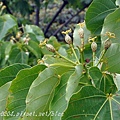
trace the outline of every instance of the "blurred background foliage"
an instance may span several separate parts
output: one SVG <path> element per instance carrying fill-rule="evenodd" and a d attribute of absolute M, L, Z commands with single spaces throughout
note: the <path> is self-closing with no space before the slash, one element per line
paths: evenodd
<path fill-rule="evenodd" d="M 20 28 L 22 24 L 34 24 L 38 26 L 43 30 L 45 37 L 49 37 L 53 35 L 57 37 L 59 41 L 63 41 L 64 37 L 61 33 L 62 30 L 65 30 L 69 28 L 73 28 L 73 30 L 75 26 L 74 25 L 85 20 L 84 19 L 85 12 L 84 12 L 91 2 L 93 0 L 1 0 L 4 4 L 6 7 L 7 8 L 3 11 L 6 13 L 11 14 L 16 17 Z"/>

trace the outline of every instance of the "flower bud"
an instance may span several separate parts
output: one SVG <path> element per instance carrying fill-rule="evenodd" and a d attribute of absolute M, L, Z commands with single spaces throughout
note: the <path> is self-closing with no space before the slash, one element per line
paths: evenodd
<path fill-rule="evenodd" d="M 16 37 L 18 39 L 21 37 L 22 33 L 21 32 L 17 32 Z"/>
<path fill-rule="evenodd" d="M 80 36 L 80 38 L 84 38 L 84 32 L 83 28 L 80 28 L 78 31 L 78 32 Z"/>
<path fill-rule="evenodd" d="M 112 43 L 110 39 L 106 39 L 108 40 L 105 40 L 104 45 L 105 50 L 106 50 L 110 47 Z"/>
<path fill-rule="evenodd" d="M 0 7 L 2 7 L 3 3 L 4 2 L 0 2 Z"/>
<path fill-rule="evenodd" d="M 51 52 L 55 52 L 55 48 L 50 44 L 46 44 L 46 48 Z"/>
<path fill-rule="evenodd" d="M 72 40 L 70 36 L 67 34 L 66 33 L 65 40 L 68 44 L 72 44 Z"/>
<path fill-rule="evenodd" d="M 4 4 L 1 9 L 2 10 L 6 9 L 6 6 Z"/>
<path fill-rule="evenodd" d="M 97 48 L 97 46 L 96 42 L 92 42 L 91 47 L 92 51 L 95 52 L 96 52 Z"/>

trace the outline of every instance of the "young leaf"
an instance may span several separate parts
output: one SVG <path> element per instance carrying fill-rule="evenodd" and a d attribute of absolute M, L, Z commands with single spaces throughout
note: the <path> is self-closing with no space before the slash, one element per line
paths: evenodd
<path fill-rule="evenodd" d="M 12 65 L 11 65 L 5 68 L 0 71 L 0 87 L 8 82 L 13 80 L 16 76 L 19 71 L 26 68 L 30 68 L 30 66 L 23 64 L 17 63 Z"/>
<path fill-rule="evenodd" d="M 50 120 L 49 103 L 50 105 L 51 101 L 53 98 L 54 93 L 55 89 L 59 82 L 59 79 L 57 75 L 56 74 L 56 70 L 52 68 L 48 67 L 50 68 L 47 68 L 43 71 L 41 72 L 37 78 L 32 84 L 29 90 L 26 100 L 26 112 L 35 112 L 35 116 L 27 116 L 29 117 L 24 116 L 24 119 L 27 120 L 31 120 L 29 119 L 36 120 Z"/>
<path fill-rule="evenodd" d="M 112 12 L 116 9 L 116 6 L 114 2 L 110 0 L 94 0 L 90 6 L 89 7 L 86 13 L 86 25 L 89 30 L 94 34 L 100 34 L 100 32 L 101 32 L 104 20 L 107 15 Z"/>
<path fill-rule="evenodd" d="M 8 120 L 10 119 L 15 120 L 19 118 L 20 117 L 22 116 L 16 114 L 19 113 L 24 112 L 24 111 L 26 107 L 26 102 L 25 104 L 26 97 L 28 93 L 30 87 L 32 83 L 36 78 L 40 72 L 44 70 L 46 67 L 43 65 L 37 65 L 31 68 L 27 68 L 23 70 L 20 71 L 14 80 L 13 80 L 9 89 L 10 93 L 8 97 L 6 108 L 6 110 L 12 113 L 12 111 L 14 111 L 14 115 L 17 115 L 15 116 L 6 116 L 5 119 Z"/>
<path fill-rule="evenodd" d="M 119 108 L 120 106 L 120 91 L 113 95 L 112 94 L 107 96 L 101 91 L 92 86 L 84 86 L 79 92 L 72 96 L 71 100 L 70 100 L 68 108 L 65 112 L 62 118 L 62 120 L 115 120 L 119 120 L 120 112 Z"/>

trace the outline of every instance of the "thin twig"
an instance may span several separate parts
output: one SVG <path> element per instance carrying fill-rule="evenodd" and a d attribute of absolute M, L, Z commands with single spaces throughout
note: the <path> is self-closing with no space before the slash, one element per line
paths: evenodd
<path fill-rule="evenodd" d="M 62 5 L 56 13 L 50 22 L 47 26 L 45 32 L 44 31 L 45 36 L 48 31 L 50 27 L 53 23 L 56 18 L 62 10 L 68 3 L 68 1 L 64 1 Z"/>
<path fill-rule="evenodd" d="M 40 17 L 39 19 L 40 8 L 38 7 L 36 7 L 36 18 L 35 25 L 39 26 L 39 21 Z"/>
<path fill-rule="evenodd" d="M 12 13 L 7 4 L 7 1 L 5 0 L 2 1 L 3 3 L 6 7 L 7 12 L 12 15 Z"/>
<path fill-rule="evenodd" d="M 91 4 L 88 4 L 86 5 L 81 9 L 78 11 L 77 12 L 77 13 L 70 18 L 63 24 L 62 25 L 62 26 L 53 33 L 53 36 L 56 36 L 58 32 L 60 32 L 61 29 L 65 26 L 76 16 L 86 8 Z"/>

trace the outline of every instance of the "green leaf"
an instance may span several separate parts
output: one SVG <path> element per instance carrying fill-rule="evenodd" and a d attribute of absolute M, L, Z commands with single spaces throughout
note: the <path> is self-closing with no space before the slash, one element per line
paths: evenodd
<path fill-rule="evenodd" d="M 29 68 L 30 66 L 23 64 L 16 63 L 16 64 L 11 65 L 5 68 L 0 71 L 0 87 L 8 82 L 13 80 L 16 76 L 19 71 L 26 68 Z"/>
<path fill-rule="evenodd" d="M 19 113 L 24 112 L 26 107 L 26 102 L 25 104 L 26 97 L 28 93 L 30 87 L 33 81 L 37 78 L 38 74 L 46 68 L 44 65 L 37 65 L 31 68 L 27 68 L 20 71 L 16 77 L 12 82 L 9 90 L 10 92 L 10 93 L 8 97 L 6 108 L 6 110 L 12 113 L 13 110 L 15 115 L 17 115 L 17 113 Z M 4 118 L 7 120 L 15 120 L 19 118 L 17 117 L 23 117 L 19 115 L 18 116 L 14 117 L 16 116 L 8 116 Z"/>
<path fill-rule="evenodd" d="M 4 14 L 6 15 L 0 16 L 0 40 L 2 40 L 10 29 L 18 25 L 17 24 L 17 23 L 15 19 L 12 15 Z"/>
<path fill-rule="evenodd" d="M 22 63 L 27 64 L 28 60 L 28 56 L 24 51 L 17 48 L 13 48 L 10 53 L 9 60 L 8 60 L 10 64 L 18 63 Z"/>
<path fill-rule="evenodd" d="M 120 35 L 118 31 L 120 31 L 120 19 L 119 15 L 120 11 L 120 8 L 116 10 L 112 13 L 107 16 L 104 22 L 101 34 L 103 35 L 101 36 L 102 42 L 106 40 L 108 37 L 109 36 L 105 36 L 106 31 L 107 32 L 111 32 L 115 34 L 115 38 L 111 39 L 112 43 L 120 43 L 120 38 L 119 40 L 120 36 Z"/>
<path fill-rule="evenodd" d="M 53 116 L 51 116 L 51 120 L 60 120 L 62 116 L 63 113 L 67 107 L 68 103 L 66 99 L 66 88 L 67 82 L 70 76 L 73 72 L 74 71 L 70 71 L 62 75 L 60 81 L 61 81 L 59 85 L 57 87 L 55 91 L 55 94 L 50 107 L 50 111 L 58 112 L 57 113 L 57 114 Z"/>
<path fill-rule="evenodd" d="M 56 76 L 56 72 L 55 69 L 48 67 L 50 68 L 47 68 L 43 71 L 41 72 L 37 78 L 32 84 L 29 90 L 26 100 L 26 112 L 35 112 L 35 115 L 37 116 L 30 116 L 23 118 L 26 120 L 32 119 L 33 120 L 49 120 L 50 115 L 48 115 L 49 113 L 49 105 L 51 102 L 51 101 L 53 98 L 54 93 L 55 89 L 59 82 L 59 79 L 57 75 Z"/>
<path fill-rule="evenodd" d="M 71 100 L 70 100 L 68 108 L 65 112 L 62 118 L 62 120 L 119 120 L 120 118 L 120 109 L 119 111 L 120 103 L 120 91 L 117 93 L 113 95 L 107 95 L 105 94 L 101 91 L 92 86 L 84 86 L 79 92 L 72 96 Z"/>
<path fill-rule="evenodd" d="M 105 93 L 105 94 L 110 93 L 115 93 L 117 89 L 117 88 L 114 82 L 112 75 L 106 73 L 102 73 L 99 69 L 98 67 L 91 67 L 89 70 L 89 74 L 93 81 L 95 85 L 95 87 L 99 89 Z"/>
<path fill-rule="evenodd" d="M 38 43 L 32 40 L 30 40 L 27 46 L 27 47 L 30 51 L 31 52 L 38 58 L 40 59 L 42 54 L 39 46 Z"/>
<path fill-rule="evenodd" d="M 90 6 L 89 7 L 86 13 L 86 19 L 85 17 L 86 21 L 86 25 L 87 27 L 91 32 L 93 34 L 100 34 L 100 32 L 101 32 L 104 20 L 107 15 L 112 12 L 116 9 L 116 6 L 113 1 L 109 0 L 94 0 Z"/>
<path fill-rule="evenodd" d="M 112 73 L 118 73 L 119 75 L 120 71 L 120 68 L 119 70 L 120 66 L 120 57 L 118 57 L 120 53 L 120 45 L 116 43 L 113 43 L 107 51 L 103 58 L 103 62 L 101 70 L 104 71 L 108 71 Z"/>
<path fill-rule="evenodd" d="M 5 110 L 6 105 L 7 97 L 9 93 L 9 91 L 8 90 L 11 84 L 11 82 L 9 82 L 0 87 L 0 120 L 3 120 L 3 117 Z"/>
<path fill-rule="evenodd" d="M 66 100 L 69 101 L 69 100 L 73 94 L 75 91 L 76 93 L 76 90 L 78 86 L 80 79 L 83 71 L 83 67 L 80 63 L 80 65 L 75 66 L 75 71 L 70 77 L 67 83 L 66 92 Z"/>
<path fill-rule="evenodd" d="M 31 39 L 37 41 L 35 40 L 40 41 L 44 40 L 44 34 L 42 30 L 37 26 L 33 25 L 26 25 L 25 28 L 25 32 L 29 34 L 31 38 Z"/>

